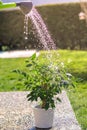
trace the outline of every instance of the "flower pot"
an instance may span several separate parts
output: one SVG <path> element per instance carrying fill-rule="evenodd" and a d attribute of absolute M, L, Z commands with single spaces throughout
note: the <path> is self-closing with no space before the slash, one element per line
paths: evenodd
<path fill-rule="evenodd" d="M 54 110 L 50 108 L 51 109 L 46 110 L 39 107 L 41 106 L 35 106 L 33 109 L 35 120 L 35 127 L 40 128 L 51 128 L 53 123 Z"/>

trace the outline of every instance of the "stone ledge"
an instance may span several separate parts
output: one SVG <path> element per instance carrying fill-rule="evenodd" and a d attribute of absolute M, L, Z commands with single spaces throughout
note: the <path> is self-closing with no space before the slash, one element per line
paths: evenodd
<path fill-rule="evenodd" d="M 32 110 L 31 105 L 32 105 L 36 104 L 34 102 L 33 104 L 27 101 L 26 96 L 28 92 L 0 92 L 0 130 L 40 130 L 34 127 L 34 119 Z M 54 119 L 53 128 L 50 129 L 53 130 L 81 130 L 81 129 L 77 121 L 74 113 L 72 108 L 65 91 L 63 91 L 62 94 L 59 95 L 62 101 L 62 103 L 58 103 L 55 110 Z M 40 129 L 41 130 L 43 130 L 44 129 Z"/>

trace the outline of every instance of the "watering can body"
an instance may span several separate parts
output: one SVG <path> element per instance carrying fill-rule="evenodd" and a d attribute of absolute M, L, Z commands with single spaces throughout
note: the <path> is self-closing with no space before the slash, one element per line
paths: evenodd
<path fill-rule="evenodd" d="M 25 14 L 29 13 L 31 10 L 33 6 L 32 2 L 30 1 L 17 2 L 5 3 L 4 3 L 0 0 L 0 11 L 6 11 L 13 10 L 17 9 L 15 10 L 21 9 L 21 11 Z"/>

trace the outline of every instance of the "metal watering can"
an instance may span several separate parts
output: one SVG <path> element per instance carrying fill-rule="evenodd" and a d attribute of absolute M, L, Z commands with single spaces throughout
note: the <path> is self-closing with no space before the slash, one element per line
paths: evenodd
<path fill-rule="evenodd" d="M 32 2 L 30 1 L 16 2 L 4 3 L 0 0 L 0 11 L 6 11 L 15 10 L 19 10 L 20 9 L 23 13 L 24 14 L 28 14 L 31 10 L 33 6 Z"/>

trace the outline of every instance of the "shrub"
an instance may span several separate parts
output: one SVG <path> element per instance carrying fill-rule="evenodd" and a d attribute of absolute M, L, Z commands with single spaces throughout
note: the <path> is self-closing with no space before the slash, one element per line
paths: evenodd
<path fill-rule="evenodd" d="M 57 47 L 57 48 L 64 49 L 80 49 L 84 50 L 87 49 L 87 30 L 85 21 L 80 21 L 78 15 L 81 10 L 80 5 L 79 3 L 69 3 L 65 4 L 60 4 L 43 6 L 37 7 L 37 8 L 48 28 L 54 40 Z M 13 11 L 11 12 L 0 12 L 0 42 L 4 44 L 2 45 L 7 45 L 12 49 L 15 45 L 15 49 L 23 49 L 26 47 L 30 49 L 32 49 L 37 48 L 42 49 L 44 48 L 38 47 L 38 43 L 39 43 L 38 39 L 33 33 L 33 27 L 30 20 L 29 21 L 29 33 L 28 37 L 30 38 L 26 41 L 24 39 L 24 34 L 23 36 L 24 28 L 24 16 L 18 11 Z"/>

